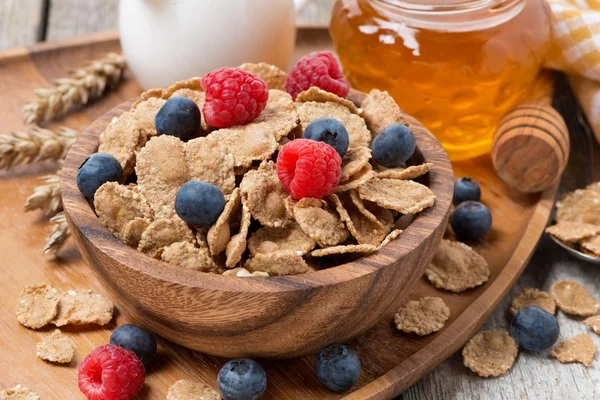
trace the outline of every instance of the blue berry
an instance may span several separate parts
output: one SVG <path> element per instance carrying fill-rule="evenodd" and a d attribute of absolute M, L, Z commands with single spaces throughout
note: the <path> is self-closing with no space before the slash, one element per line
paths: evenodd
<path fill-rule="evenodd" d="M 225 204 L 225 199 L 221 190 L 217 187 L 208 183 L 193 180 L 184 184 L 179 190 L 176 196 L 175 203 L 175 208 L 176 212 L 181 219 L 187 223 L 196 226 L 212 226 L 217 220 L 224 208 Z"/>
<path fill-rule="evenodd" d="M 163 134 L 175 136 L 179 138 L 183 141 L 188 141 L 199 132 L 201 124 L 201 113 L 196 103 L 192 100 L 186 97 L 180 96 L 175 96 L 168 99 L 156 114 L 155 121 L 155 125 L 158 135 L 163 135 Z"/>
<path fill-rule="evenodd" d="M 372 142 L 372 156 L 375 161 L 382 166 L 390 168 L 397 167 L 404 164 L 414 153 L 416 145 L 414 136 L 410 128 L 402 124 L 391 124 L 384 129 Z"/>
<path fill-rule="evenodd" d="M 560 331 L 556 317 L 538 306 L 527 306 L 518 310 L 513 319 L 511 325 L 511 334 L 519 345 L 528 350 L 535 352 L 541 352 L 551 347 L 557 341 Z"/>
<path fill-rule="evenodd" d="M 331 390 L 337 392 L 345 391 L 354 385 L 357 381 L 360 375 L 361 363 L 359 358 L 355 352 L 348 346 L 340 344 L 334 344 L 323 349 L 318 356 L 315 366 L 316 373 L 319 380 L 322 384 Z"/>
<path fill-rule="evenodd" d="M 253 400 L 257 399 L 262 395 L 266 388 L 267 382 L 267 377 L 265 372 L 261 365 L 254 361 L 249 359 L 236 359 L 228 362 L 220 369 L 218 376 L 217 381 L 220 392 L 224 400 Z"/>
<path fill-rule="evenodd" d="M 455 181 L 453 198 L 453 204 L 456 206 L 465 201 L 471 200 L 474 201 L 480 201 L 481 197 L 481 191 L 479 185 L 475 181 L 470 178 L 466 177 L 462 177 Z"/>
<path fill-rule="evenodd" d="M 121 166 L 115 157 L 107 153 L 96 153 L 88 157 L 78 169 L 76 177 L 77 185 L 80 191 L 88 200 L 93 201 L 95 193 L 100 186 L 107 182 L 117 182 L 122 179 L 123 171 Z"/>
<path fill-rule="evenodd" d="M 474 201 L 465 201 L 460 204 L 451 215 L 450 223 L 457 239 L 460 241 L 473 241 L 478 240 L 484 237 L 490 229 L 492 224 L 492 217 L 488 208 L 480 202 Z"/>
<path fill-rule="evenodd" d="M 310 123 L 307 127 L 302 136 L 302 138 L 316 141 L 320 141 L 333 146 L 341 158 L 346 154 L 349 146 L 349 136 L 347 130 L 341 122 L 332 118 L 319 118 Z"/>
<path fill-rule="evenodd" d="M 110 336 L 110 344 L 127 349 L 135 353 L 144 366 L 148 366 L 157 354 L 157 342 L 152 334 L 132 324 L 124 324 L 116 328 Z"/>

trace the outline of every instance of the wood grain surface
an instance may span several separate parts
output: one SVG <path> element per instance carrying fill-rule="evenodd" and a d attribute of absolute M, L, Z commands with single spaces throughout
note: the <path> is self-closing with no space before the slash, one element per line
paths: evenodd
<path fill-rule="evenodd" d="M 46 4 L 45 0 L 2 0 L 0 3 L 0 49 L 16 46 L 30 45 L 42 40 L 45 27 L 45 19 L 44 8 Z"/>
<path fill-rule="evenodd" d="M 488 317 L 517 278 L 532 252 L 545 225 L 553 199 L 552 190 L 541 196 L 517 194 L 501 184 L 495 174 L 489 157 L 484 157 L 455 165 L 455 174 L 460 175 L 470 174 L 483 186 L 483 200 L 491 209 L 496 223 L 486 241 L 478 245 L 478 249 L 490 263 L 492 270 L 490 282 L 480 288 L 458 295 L 438 291 L 421 279 L 408 296 L 412 299 L 427 295 L 439 295 L 450 307 L 452 315 L 446 329 L 436 334 L 424 338 L 397 333 L 391 323 L 392 311 L 376 326 L 350 343 L 361 355 L 363 370 L 355 392 L 344 396 L 350 399 L 388 399 L 399 393 L 457 350 Z M 0 333 L 8 345 L 0 348 L 0 365 L 16 367 L 6 368 L 0 376 L 0 387 L 10 387 L 19 383 L 28 384 L 46 399 L 82 399 L 75 385 L 76 365 L 93 347 L 107 342 L 111 329 L 128 320 L 126 315 L 118 313 L 114 324 L 102 329 L 68 329 L 67 333 L 78 345 L 76 361 L 65 367 L 53 366 L 36 359 L 34 346 L 47 332 L 30 331 L 20 326 L 14 316 L 14 302 L 24 285 L 46 280 L 61 289 L 88 287 L 102 293 L 107 293 L 70 245 L 54 258 L 43 258 L 40 251 L 48 227 L 38 215 L 21 213 L 22 203 L 36 183 L 35 175 L 41 171 L 21 168 L 1 176 L 0 191 L 9 195 L 0 197 L 0 205 L 3 215 L 0 221 L 0 255 L 5 261 L 5 283 L 0 294 Z M 33 88 L 46 85 L 51 79 L 62 75 L 73 66 L 106 51 L 118 50 L 117 37 L 105 35 L 61 45 L 53 44 L 39 46 L 29 50 L 13 50 L 0 59 L 0 114 L 7 130 L 23 128 L 19 111 L 22 104 L 32 99 Z M 168 386 L 182 378 L 199 380 L 214 386 L 216 373 L 225 360 L 189 351 L 160 339 L 158 360 L 149 370 L 147 384 L 139 398 L 150 399 L 164 398 Z M 327 392 L 318 384 L 312 371 L 314 356 L 274 363 L 263 361 L 270 379 L 264 399 L 323 399 L 344 397 Z M 139 88 L 129 78 L 120 89 L 89 107 L 58 122 L 74 128 L 82 128 L 115 105 L 139 94 Z M 325 34 L 300 33 L 297 57 L 309 50 L 329 48 Z M 310 36 L 316 38 L 312 47 Z"/>

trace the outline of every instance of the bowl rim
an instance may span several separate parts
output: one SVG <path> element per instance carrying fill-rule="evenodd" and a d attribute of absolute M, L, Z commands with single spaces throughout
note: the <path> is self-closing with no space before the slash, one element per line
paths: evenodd
<path fill-rule="evenodd" d="M 99 135 L 114 118 L 129 110 L 136 98 L 117 105 L 98 118 L 83 131 L 71 147 L 66 157 L 60 178 L 64 212 L 70 229 L 77 232 L 73 237 L 80 252 L 83 245 L 77 241 L 82 239 L 103 256 L 149 277 L 174 284 L 218 292 L 246 292 L 257 293 L 308 290 L 344 283 L 376 272 L 381 268 L 389 267 L 405 256 L 424 245 L 427 238 L 432 235 L 441 224 L 446 223 L 449 216 L 454 182 L 453 171 L 449 158 L 438 140 L 421 124 L 409 115 L 404 114 L 415 135 L 418 152 L 422 155 L 423 162 L 432 162 L 433 166 L 429 172 L 429 187 L 436 197 L 435 205 L 419 213 L 399 237 L 376 252 L 338 266 L 300 275 L 277 276 L 266 278 L 240 278 L 179 268 L 150 257 L 127 245 L 106 229 L 76 185 L 76 173 L 78 168 L 88 156 L 97 151 Z M 352 90 L 348 98 L 359 106 L 365 97 L 364 93 Z"/>

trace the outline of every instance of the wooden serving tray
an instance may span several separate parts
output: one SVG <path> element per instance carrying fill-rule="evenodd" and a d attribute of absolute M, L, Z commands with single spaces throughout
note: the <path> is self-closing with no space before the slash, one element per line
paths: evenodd
<path fill-rule="evenodd" d="M 315 356 L 283 361 L 261 361 L 268 374 L 268 387 L 263 399 L 389 399 L 406 389 L 460 348 L 490 315 L 518 278 L 535 248 L 549 217 L 557 187 L 535 195 L 520 194 L 507 188 L 497 179 L 489 156 L 454 164 L 455 176 L 471 176 L 481 184 L 484 202 L 493 213 L 493 229 L 477 248 L 489 262 L 492 272 L 490 279 L 485 285 L 462 294 L 452 294 L 436 290 L 423 279 L 416 284 L 409 297 L 413 299 L 428 295 L 442 297 L 451 310 L 451 318 L 443 330 L 426 338 L 396 332 L 390 314 L 371 330 L 349 343 L 358 353 L 362 362 L 362 373 L 352 392 L 334 395 L 320 385 L 313 370 Z M 37 177 L 54 171 L 52 166 L 22 167 L 0 175 L 0 258 L 3 262 L 0 296 L 0 336 L 4 340 L 0 350 L 0 387 L 8 388 L 20 384 L 28 385 L 45 399 L 83 399 L 77 387 L 77 365 L 93 348 L 108 342 L 111 331 L 118 325 L 129 321 L 117 312 L 115 321 L 106 327 L 65 327 L 64 332 L 77 343 L 76 359 L 68 366 L 55 366 L 36 358 L 36 345 L 52 328 L 36 332 L 20 326 L 14 315 L 15 302 L 22 288 L 29 284 L 48 282 L 60 289 L 89 288 L 102 293 L 107 293 L 93 277 L 71 242 L 55 256 L 43 257 L 40 250 L 51 227 L 39 214 L 22 212 L 24 201 L 38 183 Z M 34 99 L 33 89 L 50 85 L 51 80 L 65 75 L 68 70 L 107 52 L 120 50 L 117 34 L 110 33 L 0 52 L 0 119 L 3 133 L 26 129 L 22 122 L 21 106 Z M 226 360 L 194 352 L 160 339 L 158 357 L 147 372 L 146 384 L 138 399 L 164 399 L 169 386 L 180 379 L 192 379 L 216 387 L 217 373 Z M 119 89 L 81 111 L 50 125 L 55 127 L 62 125 L 80 129 L 114 106 L 140 94 L 140 88 L 129 76 Z M 296 59 L 309 51 L 329 49 L 331 45 L 326 30 L 299 30 Z"/>

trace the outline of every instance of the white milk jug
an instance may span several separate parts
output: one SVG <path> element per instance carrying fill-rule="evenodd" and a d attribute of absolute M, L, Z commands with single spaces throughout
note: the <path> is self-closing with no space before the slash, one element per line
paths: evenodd
<path fill-rule="evenodd" d="M 119 6 L 119 24 L 121 44 L 130 69 L 137 80 L 144 89 L 168 86 L 176 81 L 203 75 L 216 68 L 227 66 L 234 67 L 246 62 L 265 62 L 286 68 L 294 49 L 295 41 L 295 6 L 300 7 L 307 0 L 121 0 Z"/>

